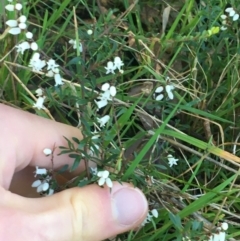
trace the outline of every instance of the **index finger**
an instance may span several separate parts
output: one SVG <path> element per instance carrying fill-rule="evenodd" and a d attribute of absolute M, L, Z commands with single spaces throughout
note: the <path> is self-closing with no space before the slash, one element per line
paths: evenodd
<path fill-rule="evenodd" d="M 7 189 L 8 189 L 14 172 L 24 169 L 27 166 L 38 166 L 48 168 L 52 168 L 51 156 L 47 156 L 42 152 L 46 148 L 52 148 L 56 146 L 54 158 L 54 168 L 58 168 L 66 164 L 72 164 L 74 160 L 66 155 L 56 155 L 61 152 L 58 147 L 61 146 L 67 146 L 67 141 L 63 138 L 65 137 L 71 140 L 72 136 L 82 140 L 82 135 L 80 130 L 74 127 L 43 118 L 2 104 L 0 104 L 0 127 L 1 131 L 0 144 L 0 185 Z"/>

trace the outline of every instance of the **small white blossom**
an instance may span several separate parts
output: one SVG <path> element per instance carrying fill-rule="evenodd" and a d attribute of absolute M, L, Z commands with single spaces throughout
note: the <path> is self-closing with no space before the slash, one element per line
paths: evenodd
<path fill-rule="evenodd" d="M 220 30 L 221 29 L 223 31 L 227 30 L 227 27 L 225 26 L 221 26 Z"/>
<path fill-rule="evenodd" d="M 6 20 L 6 25 L 10 27 L 17 27 L 18 25 L 18 21 L 16 20 L 8 20 L 7 22 Z"/>
<path fill-rule="evenodd" d="M 220 16 L 223 20 L 224 20 L 228 17 L 224 14 Z"/>
<path fill-rule="evenodd" d="M 25 41 L 21 43 L 17 45 L 16 44 L 17 52 L 21 52 L 21 54 L 24 54 L 24 51 L 31 48 L 34 52 L 35 51 L 39 48 L 38 47 L 37 43 L 34 42 L 30 43 L 26 41 Z"/>
<path fill-rule="evenodd" d="M 93 33 L 93 32 L 90 28 L 88 31 L 87 29 L 87 34 L 90 35 L 94 34 Z"/>
<path fill-rule="evenodd" d="M 47 181 L 43 180 L 44 181 L 38 180 L 37 180 L 33 182 L 32 187 L 33 187 L 37 188 L 37 192 L 39 193 L 45 191 L 47 191 L 49 188 L 49 183 Z"/>
<path fill-rule="evenodd" d="M 112 61 L 108 61 L 110 62 L 107 62 L 107 67 L 103 67 L 106 69 L 106 74 L 113 73 L 111 74 L 115 74 L 114 69 L 115 71 L 115 67 L 113 62 Z"/>
<path fill-rule="evenodd" d="M 50 188 L 48 192 L 47 196 L 50 196 L 54 194 L 54 190 Z"/>
<path fill-rule="evenodd" d="M 77 45 L 77 41 L 72 39 L 68 42 L 74 47 L 72 48 L 77 49 L 78 46 L 79 51 L 82 52 L 83 50 L 83 49 L 82 45 L 79 41 Z"/>
<path fill-rule="evenodd" d="M 38 168 L 40 167 L 36 166 L 35 175 L 36 178 L 36 175 L 46 175 L 47 173 L 47 169 L 43 168 Z"/>
<path fill-rule="evenodd" d="M 228 223 L 224 222 L 221 224 L 221 227 L 224 231 L 228 229 Z"/>
<path fill-rule="evenodd" d="M 116 94 L 117 93 L 116 88 L 115 86 L 110 86 L 110 84 L 108 83 L 104 83 L 106 84 L 103 84 L 101 88 L 104 93 L 101 93 L 97 99 L 99 100 L 95 100 L 96 105 L 97 103 L 98 109 L 100 109 L 104 107 L 109 103 L 107 102 L 112 100 L 112 99 Z"/>
<path fill-rule="evenodd" d="M 30 32 L 28 32 L 25 34 L 27 39 L 32 39 L 33 38 L 33 34 Z"/>
<path fill-rule="evenodd" d="M 56 61 L 52 59 L 49 59 L 47 62 L 47 70 L 53 70 L 53 71 L 60 66 L 57 64 L 56 65 Z"/>
<path fill-rule="evenodd" d="M 34 51 L 38 50 L 38 44 L 36 42 L 32 42 L 31 44 L 30 42 L 30 48 Z"/>
<path fill-rule="evenodd" d="M 35 92 L 37 96 L 42 96 L 43 94 L 43 90 L 40 88 L 38 88 Z"/>
<path fill-rule="evenodd" d="M 16 10 L 20 11 L 22 8 L 23 7 L 22 4 L 18 3 L 16 3 L 15 8 Z"/>
<path fill-rule="evenodd" d="M 110 120 L 110 116 L 108 115 L 106 115 L 101 118 L 97 118 L 97 120 L 100 125 L 100 127 L 106 126 L 104 125 Z"/>
<path fill-rule="evenodd" d="M 100 109 L 104 107 L 108 104 L 108 101 L 106 99 L 102 99 L 100 100 L 96 101 L 98 100 L 94 100 L 99 110 Z"/>
<path fill-rule="evenodd" d="M 158 211 L 156 209 L 152 209 L 154 210 L 151 210 L 151 213 L 153 217 L 158 218 Z"/>
<path fill-rule="evenodd" d="M 33 107 L 39 109 L 37 110 L 46 109 L 43 104 L 46 97 L 45 96 L 43 97 L 38 97 L 37 101 L 36 102 L 33 106 Z"/>
<path fill-rule="evenodd" d="M 173 165 L 177 165 L 177 163 L 178 159 L 176 159 L 170 154 L 166 157 L 168 158 L 169 166 L 172 167 Z"/>
<path fill-rule="evenodd" d="M 120 72 L 122 66 L 124 65 L 124 64 L 121 59 L 120 57 L 116 56 L 114 59 L 114 66 L 116 70 L 117 68 Z"/>
<path fill-rule="evenodd" d="M 25 50 L 30 49 L 30 44 L 26 41 L 25 41 L 17 45 L 16 46 L 17 52 L 21 52 L 19 53 L 24 54 L 24 52 Z"/>
<path fill-rule="evenodd" d="M 41 71 L 43 67 L 44 68 L 46 66 L 46 62 L 45 60 L 41 60 L 40 57 L 40 53 L 36 52 L 36 54 L 35 52 L 30 60 L 30 62 L 28 66 L 32 68 L 33 71 Z"/>
<path fill-rule="evenodd" d="M 52 154 L 52 150 L 48 148 L 45 148 L 43 151 L 43 153 L 47 156 L 48 156 Z"/>
<path fill-rule="evenodd" d="M 57 72 L 54 76 L 55 84 L 55 86 L 63 85 L 65 83 L 62 82 L 62 78 L 60 74 L 58 73 Z"/>
<path fill-rule="evenodd" d="M 239 18 L 239 14 L 237 13 L 235 13 L 233 17 L 233 21 L 237 21 Z"/>
<path fill-rule="evenodd" d="M 174 90 L 174 86 L 172 85 L 166 85 L 166 87 L 165 88 L 167 93 L 170 100 L 172 100 L 174 97 L 172 90 Z"/>
<path fill-rule="evenodd" d="M 106 185 L 110 188 L 114 187 L 113 186 L 113 184 L 110 178 L 109 177 L 109 171 L 105 170 L 103 171 L 99 171 L 97 174 L 98 178 L 99 176 L 100 178 L 98 181 L 98 185 L 101 186 L 103 186 L 106 182 Z"/>
<path fill-rule="evenodd" d="M 158 101 L 161 101 L 164 97 L 164 95 L 160 92 L 163 92 L 164 88 L 161 86 L 160 86 L 156 88 L 155 93 L 159 95 L 154 96 L 156 97 L 154 98 Z M 159 94 L 160 93 L 162 94 Z"/>
<path fill-rule="evenodd" d="M 158 211 L 155 209 L 151 210 L 150 210 L 147 215 L 147 216 L 143 222 L 142 222 L 141 226 L 145 226 L 145 225 L 153 220 L 153 217 L 156 218 L 158 217 Z"/>
<path fill-rule="evenodd" d="M 13 4 L 7 4 L 5 7 L 6 10 L 10 11 L 14 11 L 15 7 Z"/>

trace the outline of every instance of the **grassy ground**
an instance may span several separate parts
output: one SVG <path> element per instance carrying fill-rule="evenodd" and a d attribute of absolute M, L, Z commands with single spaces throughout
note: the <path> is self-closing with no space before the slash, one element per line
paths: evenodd
<path fill-rule="evenodd" d="M 229 240 L 240 240 L 239 158 L 240 95 L 239 84 L 239 21 L 234 21 L 228 16 L 227 31 L 218 30 L 223 26 L 221 17 L 227 7 L 240 8 L 236 1 L 227 2 L 223 0 L 201 1 L 159 1 L 155 0 L 143 1 L 117 0 L 93 1 L 82 0 L 44 1 L 23 0 L 24 6 L 22 13 L 28 17 L 28 29 L 32 31 L 42 57 L 55 59 L 59 65 L 64 85 L 55 87 L 53 78 L 49 78 L 43 72 L 35 73 L 27 66 L 33 52 L 27 51 L 23 54 L 17 53 L 14 46 L 24 39 L 23 34 L 17 36 L 7 35 L 0 39 L 1 50 L 0 87 L 0 101 L 34 113 L 81 128 L 85 138 L 80 142 L 78 152 L 99 163 L 99 169 L 111 169 L 111 179 L 132 182 L 143 190 L 148 198 L 150 209 L 157 209 L 159 213 L 158 218 L 154 218 L 139 231 L 121 235 L 115 240 L 144 240 L 148 241 L 159 240 L 191 240 L 209 240 L 208 235 L 214 232 L 218 222 L 226 222 L 230 225 L 226 235 Z M 116 87 L 118 93 L 107 106 L 98 111 L 95 101 L 101 91 L 101 85 L 107 82 Z M 124 62 L 123 73 L 117 71 L 113 74 L 106 74 L 107 61 L 112 61 L 118 55 Z M 34 109 L 33 105 L 37 99 L 34 92 L 40 87 L 44 90 L 46 111 Z M 83 51 L 76 50 L 68 43 L 70 39 L 77 39 L 82 43 Z M 109 114 L 110 120 L 105 126 L 100 128 L 97 119 Z M 168 85 L 174 86 L 173 100 L 165 90 Z M 169 154 L 178 160 L 177 165 L 169 166 Z M 82 183 L 79 178 L 73 185 L 84 185 L 92 182 L 92 178 Z M 3 21 L 13 17 L 13 13 L 2 14 Z M 99 138 L 91 139 L 93 130 L 99 132 Z M 96 157 L 91 157 L 87 151 L 92 146 Z M 81 154 L 72 156 L 78 165 Z M 163 87 L 162 93 L 155 93 L 156 87 Z M 164 95 L 162 100 L 155 100 L 158 94 Z M 105 152 L 101 152 L 96 148 L 96 144 Z M 92 30 L 93 34 L 89 35 L 86 30 Z M 7 27 L 3 25 L 2 30 Z"/>

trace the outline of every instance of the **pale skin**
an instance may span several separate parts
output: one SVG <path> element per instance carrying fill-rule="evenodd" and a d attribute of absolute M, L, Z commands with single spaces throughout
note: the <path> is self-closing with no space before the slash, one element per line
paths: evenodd
<path fill-rule="evenodd" d="M 126 183 L 121 185 L 115 181 L 111 194 L 108 187 L 102 188 L 95 184 L 82 188 L 73 188 L 57 193 L 52 196 L 40 198 L 31 198 L 35 190 L 30 186 L 34 180 L 34 176 L 33 171 L 35 166 L 46 168 L 51 168 L 51 157 L 46 157 L 43 153 L 43 149 L 55 146 L 67 146 L 64 136 L 70 139 L 73 137 L 82 138 L 81 132 L 76 128 L 56 122 L 1 104 L 0 105 L 0 128 L 1 132 L 0 139 L 0 240 L 29 241 L 99 241 L 138 227 L 143 221 L 146 216 L 148 209 L 146 199 L 140 190 Z M 66 164 L 72 165 L 73 160 L 66 155 L 58 156 L 54 155 L 54 168 L 58 168 Z M 78 171 L 84 170 L 84 161 L 78 169 Z M 54 153 L 59 153 L 58 147 Z M 12 177 L 14 181 L 11 185 Z"/>

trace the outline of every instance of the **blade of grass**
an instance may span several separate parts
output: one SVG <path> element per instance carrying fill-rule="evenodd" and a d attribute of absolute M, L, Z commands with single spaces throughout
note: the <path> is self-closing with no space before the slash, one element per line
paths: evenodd
<path fill-rule="evenodd" d="M 126 171 L 122 179 L 126 181 L 129 177 L 134 171 L 137 166 L 143 158 L 147 152 L 154 143 L 158 137 L 163 131 L 167 124 L 174 115 L 176 112 L 183 98 L 182 98 L 172 111 L 167 118 L 160 127 L 161 128 L 157 129 L 155 133 L 146 144 L 142 150 L 140 152 L 136 158 L 131 164 Z"/>

